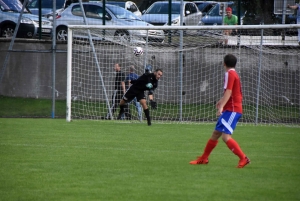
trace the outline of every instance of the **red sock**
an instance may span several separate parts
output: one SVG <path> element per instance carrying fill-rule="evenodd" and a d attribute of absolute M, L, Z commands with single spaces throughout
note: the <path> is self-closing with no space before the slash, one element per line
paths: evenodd
<path fill-rule="evenodd" d="M 236 155 L 241 159 L 242 159 L 246 156 L 245 155 L 241 149 L 239 145 L 235 140 L 231 138 L 232 139 L 229 139 L 226 143 L 229 149 Z"/>
<path fill-rule="evenodd" d="M 213 149 L 215 148 L 218 143 L 218 141 L 216 140 L 209 139 L 204 150 L 204 152 L 202 156 L 202 158 L 208 158 Z"/>

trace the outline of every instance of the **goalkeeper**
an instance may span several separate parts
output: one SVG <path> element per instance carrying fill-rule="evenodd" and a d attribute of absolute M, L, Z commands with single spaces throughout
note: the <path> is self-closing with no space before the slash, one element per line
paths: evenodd
<path fill-rule="evenodd" d="M 123 113 L 127 103 L 131 102 L 136 96 L 137 100 L 138 101 L 139 101 L 142 106 L 149 126 L 151 125 L 151 121 L 149 109 L 147 105 L 145 93 L 145 91 L 148 91 L 149 101 L 150 99 L 150 104 L 152 109 L 156 109 L 157 108 L 157 104 L 153 99 L 153 93 L 155 89 L 156 89 L 158 85 L 158 80 L 162 77 L 163 73 L 162 69 L 156 69 L 152 74 L 152 67 L 151 65 L 147 65 L 145 69 L 145 73 L 142 75 L 136 80 L 132 80 L 131 83 L 132 84 L 126 92 L 120 102 L 120 111 L 118 117 L 118 119 L 120 119 Z"/>

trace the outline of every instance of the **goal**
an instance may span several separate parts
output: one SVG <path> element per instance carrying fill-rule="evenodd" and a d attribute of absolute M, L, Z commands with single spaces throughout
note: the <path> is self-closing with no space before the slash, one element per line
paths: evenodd
<path fill-rule="evenodd" d="M 229 53 L 234 54 L 238 59 L 236 69 L 241 78 L 243 94 L 243 104 L 244 112 L 240 122 L 256 124 L 300 124 L 300 47 L 297 40 L 297 31 L 300 25 L 209 26 L 164 26 L 130 27 L 74 25 L 69 27 L 68 34 L 67 117 L 67 121 L 74 119 L 88 119 L 103 120 L 108 116 L 114 119 L 118 114 L 119 108 L 114 112 L 112 105 L 112 98 L 114 94 L 115 75 L 114 64 L 119 63 L 123 72 L 128 75 L 130 65 L 134 65 L 138 74 L 142 76 L 146 65 L 150 64 L 155 69 L 159 68 L 163 69 L 164 73 L 154 94 L 155 99 L 158 104 L 157 110 L 150 110 L 153 122 L 184 123 L 212 122 L 217 120 L 215 105 L 216 101 L 222 96 L 224 76 L 223 57 Z M 131 122 L 139 122 L 138 113 L 132 102 L 129 106 L 132 117 Z M 143 47 L 144 55 L 138 57 L 133 54 L 134 47 Z M 226 38 L 222 34 L 224 29 L 233 29 L 233 34 Z M 228 44 L 224 45 L 224 40 L 228 38 Z"/>

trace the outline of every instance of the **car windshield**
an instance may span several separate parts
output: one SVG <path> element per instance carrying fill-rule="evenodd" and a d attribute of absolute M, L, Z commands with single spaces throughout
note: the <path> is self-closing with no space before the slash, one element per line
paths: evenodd
<path fill-rule="evenodd" d="M 8 12 L 15 12 L 20 13 L 22 9 L 22 5 L 19 0 L 0 0 L 1 11 L 2 10 Z M 28 13 L 29 12 L 25 9 L 24 8 L 24 13 Z"/>
<path fill-rule="evenodd" d="M 121 19 L 126 19 L 137 20 L 141 20 L 140 18 L 135 15 L 131 12 L 126 10 L 125 9 L 118 6 L 110 5 L 108 4 L 106 5 L 109 10 L 114 14 L 116 18 Z"/>
<path fill-rule="evenodd" d="M 47 8 L 52 9 L 53 7 L 53 0 L 42 0 L 41 3 L 41 8 Z M 32 0 L 28 5 L 28 7 L 29 9 L 36 8 L 38 9 L 39 7 L 39 0 Z M 64 7 L 65 0 L 56 0 L 56 9 L 59 9 Z"/>
<path fill-rule="evenodd" d="M 216 4 L 209 12 L 207 15 L 210 16 L 217 16 L 221 15 L 219 13 L 219 4 Z M 237 15 L 237 6 L 236 8 L 235 4 L 230 4 L 227 6 L 232 8 L 232 14 Z M 244 13 L 244 11 L 242 8 L 240 11 L 241 15 L 245 14 Z"/>
<path fill-rule="evenodd" d="M 210 16 L 219 16 L 219 4 L 216 4 L 208 13 L 207 15 Z"/>
<path fill-rule="evenodd" d="M 201 11 L 209 4 L 207 3 L 196 3 L 197 6 L 200 11 Z"/>
<path fill-rule="evenodd" d="M 169 4 L 167 3 L 156 3 L 152 5 L 146 12 L 146 14 L 168 14 L 169 8 Z M 175 14 L 180 14 L 180 4 L 174 3 L 172 5 L 172 12 L 170 13 Z"/>

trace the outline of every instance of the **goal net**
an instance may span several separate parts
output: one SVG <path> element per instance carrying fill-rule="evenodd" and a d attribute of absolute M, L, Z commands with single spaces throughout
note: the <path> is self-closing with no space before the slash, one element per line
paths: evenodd
<path fill-rule="evenodd" d="M 151 65 L 154 70 L 158 68 L 163 69 L 163 75 L 154 94 L 154 98 L 158 104 L 157 110 L 150 110 L 150 114 L 154 122 L 180 123 L 185 122 L 211 122 L 217 120 L 215 104 L 222 96 L 223 92 L 224 77 L 223 58 L 228 53 L 234 54 L 238 59 L 236 69 L 241 78 L 243 95 L 243 114 L 240 123 L 267 124 L 300 124 L 300 46 L 297 39 L 297 29 L 300 29 L 300 25 L 286 25 L 228 26 L 198 26 L 192 27 L 186 26 L 172 27 L 168 26 L 152 27 L 83 26 L 70 26 L 68 30 L 68 81 L 67 104 L 67 121 L 74 119 L 89 119 L 104 120 L 105 118 L 116 119 L 119 112 L 119 106 L 114 104 L 115 92 L 115 80 L 116 74 L 114 66 L 117 62 L 121 67 L 121 71 L 128 75 L 131 64 L 135 67 L 137 75 L 143 75 L 146 65 Z M 128 105 L 126 112 L 131 114 L 129 121 L 136 122 L 145 121 L 144 117 L 137 109 L 133 102 Z M 145 53 L 139 57 L 132 53 L 135 47 L 141 47 Z M 230 28 L 234 32 L 228 37 L 223 37 L 223 31 Z"/>

